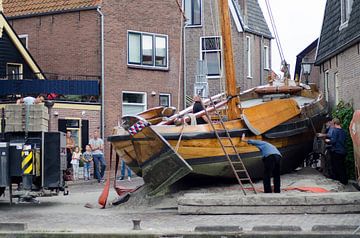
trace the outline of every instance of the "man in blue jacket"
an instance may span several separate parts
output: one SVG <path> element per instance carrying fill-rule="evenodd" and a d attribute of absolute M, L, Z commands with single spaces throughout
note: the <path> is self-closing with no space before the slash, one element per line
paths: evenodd
<path fill-rule="evenodd" d="M 331 145 L 330 149 L 331 159 L 331 166 L 334 178 L 335 179 L 346 185 L 348 183 L 348 179 L 347 177 L 345 163 L 346 153 L 346 135 L 345 131 L 341 128 L 341 124 L 339 119 L 335 118 L 333 120 L 334 124 L 334 128 L 329 136 L 325 141 Z"/>
<path fill-rule="evenodd" d="M 280 193 L 281 189 L 280 188 L 281 183 L 280 180 L 280 164 L 282 156 L 278 149 L 273 145 L 269 143 L 264 141 L 256 140 L 249 139 L 249 140 L 245 139 L 245 134 L 243 134 L 242 137 L 242 141 L 247 142 L 248 144 L 256 146 L 260 151 L 263 157 L 264 169 L 263 184 L 265 193 L 272 193 L 271 182 L 271 176 L 275 177 L 274 178 L 274 193 Z"/>

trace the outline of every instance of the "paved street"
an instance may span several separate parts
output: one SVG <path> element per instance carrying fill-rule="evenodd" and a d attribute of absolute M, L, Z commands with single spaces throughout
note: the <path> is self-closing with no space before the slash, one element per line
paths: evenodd
<path fill-rule="evenodd" d="M 111 206 L 106 209 L 100 209 L 97 204 L 97 199 L 101 192 L 104 185 L 92 182 L 69 185 L 70 194 L 66 196 L 61 195 L 57 197 L 43 198 L 39 198 L 41 204 L 16 204 L 10 207 L 8 201 L 3 198 L 0 199 L 0 222 L 19 222 L 28 224 L 28 231 L 37 232 L 65 232 L 124 233 L 129 232 L 134 233 L 132 219 L 140 219 L 142 231 L 136 231 L 141 233 L 152 232 L 159 232 L 163 233 L 170 232 L 186 232 L 193 231 L 196 226 L 238 226 L 242 227 L 244 231 L 251 231 L 254 226 L 268 225 L 273 226 L 299 226 L 305 232 L 310 232 L 314 225 L 349 225 L 356 226 L 360 225 L 360 214 L 338 214 L 312 215 L 308 214 L 286 215 L 188 215 L 178 215 L 176 208 L 176 196 L 168 196 L 162 199 L 151 201 L 152 205 L 131 203 L 123 206 L 111 207 Z M 127 187 L 133 187 L 143 182 L 140 178 L 135 178 L 131 182 L 125 181 L 120 181 L 119 184 Z M 110 201 L 117 197 L 112 189 L 108 200 Z M 94 208 L 87 208 L 83 206 L 87 203 L 91 204 Z M 288 180 L 284 179 L 284 183 L 289 182 Z"/>

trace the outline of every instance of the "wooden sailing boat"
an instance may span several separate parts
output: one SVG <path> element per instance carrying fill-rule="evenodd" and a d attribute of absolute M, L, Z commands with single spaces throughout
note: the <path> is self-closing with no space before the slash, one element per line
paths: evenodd
<path fill-rule="evenodd" d="M 256 148 L 241 141 L 242 134 L 246 133 L 247 137 L 255 139 L 265 140 L 275 145 L 281 152 L 285 158 L 282 163 L 282 173 L 291 171 L 301 164 L 306 154 L 311 150 L 314 130 L 322 125 L 326 111 L 326 107 L 323 96 L 313 87 L 306 85 L 269 85 L 250 89 L 238 95 L 236 87 L 230 30 L 228 0 L 220 0 L 221 25 L 226 81 L 226 100 L 219 101 L 220 95 L 215 96 L 210 100 L 203 100 L 207 111 L 222 110 L 226 112 L 228 120 L 224 123 L 252 179 L 261 178 L 263 173 L 263 167 L 260 153 Z M 192 111 L 190 107 L 175 115 L 164 117 L 163 108 L 155 108 L 146 111 L 135 117 L 131 116 L 124 116 L 122 126 L 114 128 L 114 133 L 108 139 L 113 145 L 116 151 L 132 170 L 144 178 L 145 183 L 149 184 L 151 194 L 155 194 L 182 177 L 188 175 L 224 177 L 234 177 L 233 173 L 215 134 L 210 125 L 175 126 L 175 122 L 184 122 L 188 118 L 184 115 Z M 204 115 L 204 111 L 194 114 L 198 117 Z M 234 153 L 229 150 L 228 154 Z M 213 104 L 209 102 L 217 101 Z"/>

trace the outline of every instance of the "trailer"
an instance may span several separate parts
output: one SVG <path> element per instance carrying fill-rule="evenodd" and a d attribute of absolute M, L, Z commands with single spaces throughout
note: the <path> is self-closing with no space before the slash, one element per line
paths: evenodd
<path fill-rule="evenodd" d="M 37 202 L 36 197 L 51 196 L 57 195 L 61 192 L 68 195 L 66 183 L 64 180 L 64 173 L 67 167 L 66 158 L 66 137 L 64 132 L 48 132 L 49 118 L 48 112 L 50 103 L 48 107 L 41 105 L 8 105 L 2 109 L 2 115 L 0 149 L 0 197 L 5 194 L 7 188 L 11 205 L 15 197 L 20 202 Z"/>

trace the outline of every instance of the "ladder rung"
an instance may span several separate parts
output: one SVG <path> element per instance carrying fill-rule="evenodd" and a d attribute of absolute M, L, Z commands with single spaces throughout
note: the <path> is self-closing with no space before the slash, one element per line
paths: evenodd
<path fill-rule="evenodd" d="M 224 139 L 231 140 L 231 138 L 229 137 L 219 137 L 220 139 Z"/>
<path fill-rule="evenodd" d="M 251 181 L 251 179 L 249 178 L 239 178 L 240 181 Z"/>
<path fill-rule="evenodd" d="M 237 172 L 246 172 L 246 170 L 234 170 Z"/>
<path fill-rule="evenodd" d="M 239 162 L 235 161 L 236 162 L 232 162 L 232 164 L 243 164 L 243 162 Z"/>

